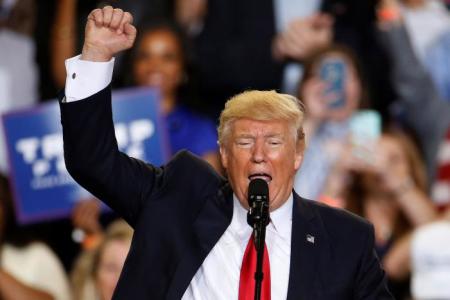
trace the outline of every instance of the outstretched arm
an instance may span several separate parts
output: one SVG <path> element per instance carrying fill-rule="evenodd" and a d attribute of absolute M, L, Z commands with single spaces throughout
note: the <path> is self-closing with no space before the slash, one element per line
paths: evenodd
<path fill-rule="evenodd" d="M 111 72 L 113 56 L 119 52 L 128 49 L 133 45 L 137 30 L 131 25 L 132 15 L 109 6 L 102 9 L 97 9 L 91 12 L 87 21 L 84 45 L 80 59 L 73 58 L 67 62 L 68 68 L 74 67 L 73 73 L 69 73 L 68 80 L 66 84 L 66 98 L 68 103 L 61 103 L 61 114 L 63 129 L 65 160 L 67 169 L 77 182 L 105 202 L 133 226 L 142 207 L 143 199 L 149 195 L 162 177 L 162 170 L 146 164 L 119 152 L 113 126 L 111 103 L 111 93 L 107 80 L 96 77 L 109 77 L 102 70 L 105 66 Z M 96 84 L 100 86 L 97 90 L 89 87 Z M 78 88 L 80 97 L 73 96 Z"/>

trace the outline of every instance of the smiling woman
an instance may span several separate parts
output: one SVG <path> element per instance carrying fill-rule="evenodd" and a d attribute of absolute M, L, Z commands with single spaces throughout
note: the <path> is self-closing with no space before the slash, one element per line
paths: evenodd
<path fill-rule="evenodd" d="M 155 23 L 144 26 L 137 39 L 137 46 L 132 54 L 132 65 L 133 84 L 139 86 L 152 87 L 158 89 L 161 97 L 161 110 L 165 117 L 165 122 L 168 129 L 170 146 L 173 154 L 182 149 L 186 149 L 200 156 L 208 162 L 217 170 L 221 170 L 218 156 L 217 135 L 214 123 L 210 120 L 196 112 L 185 103 L 192 93 L 189 73 L 192 65 L 190 61 L 184 36 L 178 27 L 170 23 Z"/>

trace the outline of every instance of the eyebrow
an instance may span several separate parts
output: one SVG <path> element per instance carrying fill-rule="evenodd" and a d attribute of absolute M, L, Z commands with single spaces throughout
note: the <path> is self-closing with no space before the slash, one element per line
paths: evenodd
<path fill-rule="evenodd" d="M 271 133 L 266 135 L 262 136 L 265 138 L 284 138 L 284 135 L 280 133 Z M 237 134 L 235 138 L 248 138 L 253 139 L 256 137 L 252 134 L 244 133 L 240 134 Z"/>

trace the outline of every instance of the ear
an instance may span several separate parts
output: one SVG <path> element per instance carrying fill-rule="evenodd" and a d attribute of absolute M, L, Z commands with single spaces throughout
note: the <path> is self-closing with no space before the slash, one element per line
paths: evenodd
<path fill-rule="evenodd" d="M 220 150 L 220 154 L 222 165 L 225 169 L 227 169 L 228 161 L 228 154 L 226 148 L 222 145 L 220 145 L 219 152 Z"/>
<path fill-rule="evenodd" d="M 295 170 L 297 171 L 300 167 L 303 160 L 303 153 L 301 152 L 302 153 L 297 152 L 295 156 L 294 165 Z"/>
<path fill-rule="evenodd" d="M 302 140 L 298 142 L 297 141 L 296 150 L 294 162 L 294 167 L 296 171 L 299 169 L 303 160 L 304 154 L 304 140 Z"/>

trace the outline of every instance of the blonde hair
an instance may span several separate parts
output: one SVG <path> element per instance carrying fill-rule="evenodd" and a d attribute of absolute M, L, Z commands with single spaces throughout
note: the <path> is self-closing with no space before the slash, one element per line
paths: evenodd
<path fill-rule="evenodd" d="M 73 290 L 73 300 L 95 300 L 99 299 L 98 291 L 95 282 L 100 258 L 106 245 L 107 244 L 112 241 L 131 241 L 133 234 L 133 229 L 124 221 L 120 219 L 115 221 L 108 226 L 101 242 L 96 248 L 82 252 L 75 262 L 74 267 L 71 273 L 71 278 Z"/>
<path fill-rule="evenodd" d="M 303 127 L 304 109 L 301 103 L 296 97 L 286 94 L 281 94 L 273 90 L 267 91 L 251 90 L 235 95 L 226 102 L 225 107 L 220 116 L 220 121 L 218 129 L 218 137 L 220 145 L 224 145 L 228 137 L 231 124 L 238 119 L 250 119 L 259 121 L 282 120 L 286 121 L 292 126 L 297 142 L 304 139 Z"/>
<path fill-rule="evenodd" d="M 107 228 L 104 236 L 102 241 L 94 253 L 93 261 L 92 274 L 94 277 L 98 275 L 97 274 L 101 258 L 106 247 L 111 241 L 120 241 L 131 242 L 133 235 L 133 230 L 124 220 L 120 219 L 110 224 Z"/>

